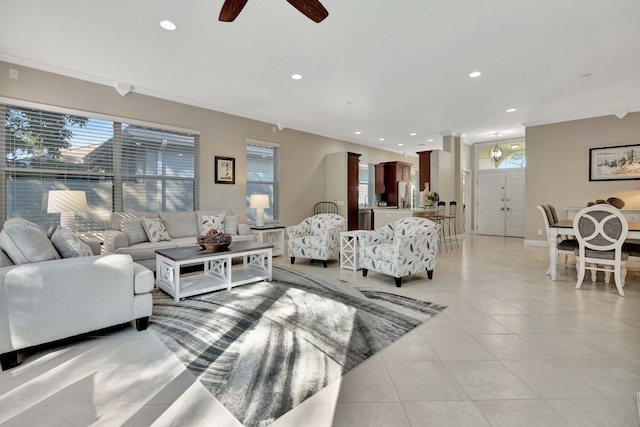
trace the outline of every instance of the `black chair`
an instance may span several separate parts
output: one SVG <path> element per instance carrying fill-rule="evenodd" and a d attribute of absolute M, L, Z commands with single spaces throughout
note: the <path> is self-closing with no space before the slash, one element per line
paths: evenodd
<path fill-rule="evenodd" d="M 326 213 L 338 214 L 338 207 L 336 203 L 327 201 L 323 201 L 315 204 L 313 210 L 313 214 L 315 215 L 319 214 Z"/>
<path fill-rule="evenodd" d="M 456 220 L 457 202 L 455 201 L 449 201 L 449 214 L 444 217 L 447 223 L 448 240 L 452 247 L 454 239 L 458 248 L 459 246 L 457 235 L 457 227 Z M 453 227 L 453 236 L 451 231 Z"/>
<path fill-rule="evenodd" d="M 446 206 L 446 202 L 442 201 L 438 201 L 436 205 L 436 215 L 427 216 L 427 218 L 436 223 L 440 225 L 440 232 L 439 234 L 438 245 L 440 249 L 442 243 L 444 243 L 446 251 L 448 248 L 447 244 L 448 240 L 445 232 Z"/>

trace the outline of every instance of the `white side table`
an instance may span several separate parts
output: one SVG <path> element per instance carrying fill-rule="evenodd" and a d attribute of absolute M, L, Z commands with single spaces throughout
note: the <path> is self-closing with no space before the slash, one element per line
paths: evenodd
<path fill-rule="evenodd" d="M 355 271 L 359 269 L 358 250 L 358 245 L 359 243 L 358 236 L 361 230 L 353 230 L 340 233 L 340 267 L 344 269 L 349 269 Z"/>
<path fill-rule="evenodd" d="M 261 227 L 255 226 L 250 227 L 253 233 L 257 234 L 257 243 L 267 243 L 273 246 L 272 256 L 283 256 L 284 252 L 284 240 L 285 226 L 277 225 L 266 225 Z"/>

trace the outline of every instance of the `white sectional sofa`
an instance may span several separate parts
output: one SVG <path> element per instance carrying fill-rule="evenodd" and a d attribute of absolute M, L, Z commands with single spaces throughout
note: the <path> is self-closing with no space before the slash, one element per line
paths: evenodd
<path fill-rule="evenodd" d="M 61 253 L 68 255 L 69 247 L 65 249 L 58 244 L 54 246 L 42 229 L 36 225 L 23 220 L 8 220 L 0 234 L 0 326 L 0 360 L 3 370 L 15 366 L 18 360 L 18 350 L 129 322 L 135 320 L 138 331 L 146 329 L 153 305 L 151 293 L 154 286 L 153 273 L 148 269 L 135 263 L 129 255 L 91 255 L 87 253 L 61 259 Z M 93 253 L 100 249 L 93 246 Z"/>
<path fill-rule="evenodd" d="M 223 217 L 223 224 L 224 232 L 232 236 L 232 242 L 245 240 L 254 241 L 256 236 L 251 233 L 250 227 L 245 224 L 238 224 L 238 215 L 233 215 L 228 209 L 218 211 L 172 212 L 114 212 L 111 216 L 112 230 L 105 231 L 104 238 L 104 248 L 106 253 L 129 254 L 134 261 L 154 271 L 156 267 L 155 250 L 196 245 L 196 238 L 199 234 L 203 234 L 201 226 L 208 218 L 217 217 Z M 134 219 L 143 217 L 153 219 L 160 218 L 166 229 L 170 239 L 151 242 L 145 234 L 139 232 L 141 226 L 136 226 Z"/>

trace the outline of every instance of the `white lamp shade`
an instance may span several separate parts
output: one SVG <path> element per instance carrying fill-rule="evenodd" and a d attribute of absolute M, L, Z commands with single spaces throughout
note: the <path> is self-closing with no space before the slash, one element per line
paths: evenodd
<path fill-rule="evenodd" d="M 260 227 L 264 227 L 264 209 L 268 209 L 270 205 L 269 204 L 269 195 L 265 194 L 255 194 L 250 196 L 250 208 L 256 208 L 256 226 Z"/>
<path fill-rule="evenodd" d="M 60 225 L 69 229 L 75 232 L 77 229 L 75 218 L 75 212 L 87 212 L 87 206 L 86 195 L 85 191 L 57 190 L 53 190 L 48 192 L 47 213 L 60 213 Z"/>
<path fill-rule="evenodd" d="M 269 202 L 269 195 L 265 194 L 254 194 L 250 196 L 250 208 L 261 209 L 267 209 L 270 207 Z"/>
<path fill-rule="evenodd" d="M 65 213 L 70 212 L 74 213 L 87 211 L 87 203 L 85 191 L 57 190 L 49 191 L 48 198 L 47 213 Z"/>

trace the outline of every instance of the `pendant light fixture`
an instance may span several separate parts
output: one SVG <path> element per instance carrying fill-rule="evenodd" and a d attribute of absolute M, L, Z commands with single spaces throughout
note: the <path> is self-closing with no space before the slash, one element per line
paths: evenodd
<path fill-rule="evenodd" d="M 496 140 L 495 145 L 490 152 L 490 156 L 493 161 L 497 163 L 501 160 L 503 154 L 502 150 L 498 145 L 497 140 L 499 132 L 495 132 Z"/>

